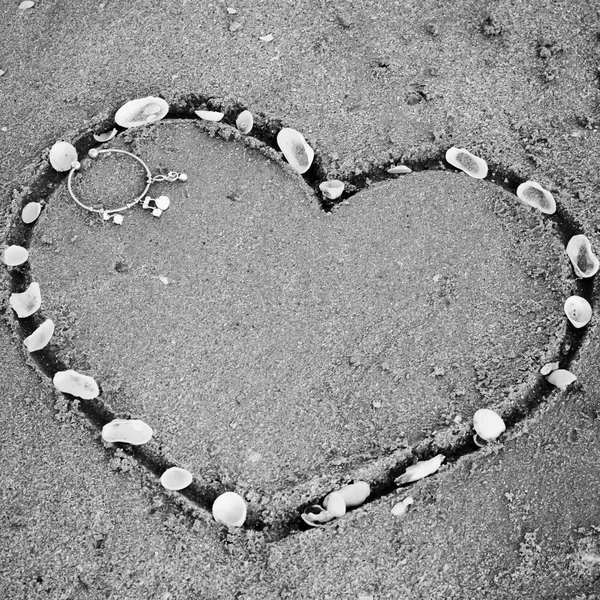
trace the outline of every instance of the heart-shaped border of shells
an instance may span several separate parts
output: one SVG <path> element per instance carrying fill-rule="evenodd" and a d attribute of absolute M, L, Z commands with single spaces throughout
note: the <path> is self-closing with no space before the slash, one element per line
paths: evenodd
<path fill-rule="evenodd" d="M 404 509 L 398 511 L 398 493 L 407 485 L 435 473 L 445 460 L 446 465 L 495 443 L 507 427 L 510 432 L 554 393 L 573 393 L 575 376 L 568 370 L 589 328 L 587 315 L 597 296 L 592 280 L 598 265 L 581 227 L 549 190 L 498 164 L 491 164 L 465 148 L 431 146 L 410 151 L 367 169 L 351 168 L 342 173 L 333 160 L 297 131 L 262 113 L 251 113 L 243 103 L 192 94 L 173 98 L 169 104 L 161 98 L 140 99 L 132 102 L 153 101 L 150 112 L 136 109 L 139 117 L 132 126 L 148 126 L 162 118 L 198 120 L 209 135 L 218 135 L 225 140 L 240 139 L 286 168 L 292 168 L 319 199 L 325 211 L 378 181 L 410 175 L 413 170 L 460 170 L 477 179 L 484 179 L 500 186 L 552 221 L 574 267 L 574 287 L 580 300 L 567 299 L 564 312 L 571 323 L 564 338 L 556 342 L 557 361 L 543 366 L 532 388 L 509 404 L 482 410 L 472 422 L 455 421 L 448 429 L 434 434 L 411 448 L 403 447 L 340 478 L 326 474 L 289 492 L 269 505 L 254 500 L 250 491 L 245 499 L 218 479 L 199 481 L 164 456 L 149 426 L 132 415 L 116 415 L 102 400 L 102 385 L 64 365 L 46 346 L 53 332 L 53 324 L 39 315 L 41 292 L 31 277 L 27 251 L 34 224 L 45 204 L 43 198 L 63 183 L 64 176 L 49 164 L 49 149 L 32 168 L 33 177 L 14 193 L 13 217 L 7 228 L 4 260 L 11 277 L 11 304 L 16 314 L 10 321 L 43 378 L 50 378 L 73 414 L 92 423 L 100 434 L 96 436 L 114 458 L 133 457 L 141 467 L 140 473 L 155 486 L 160 480 L 163 493 L 188 516 L 228 527 L 242 527 L 263 532 L 272 541 L 311 527 L 329 527 L 356 507 L 387 496 L 394 501 L 394 514 L 404 514 L 412 499 L 405 500 Z M 123 131 L 129 123 L 120 119 L 115 128 L 115 111 L 105 111 L 87 123 L 80 131 L 68 132 L 62 137 L 71 141 L 75 153 L 83 154 L 114 137 L 116 131 Z M 296 159 L 286 148 L 290 147 L 305 148 Z M 116 113 L 122 117 L 127 111 L 122 106 Z"/>

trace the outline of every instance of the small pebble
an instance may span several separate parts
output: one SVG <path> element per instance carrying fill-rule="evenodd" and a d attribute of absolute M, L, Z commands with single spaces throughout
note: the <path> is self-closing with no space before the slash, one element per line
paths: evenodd
<path fill-rule="evenodd" d="M 403 500 L 392 507 L 391 511 L 392 515 L 397 516 L 403 516 L 407 513 L 409 508 L 414 502 L 413 497 L 408 497 Z"/>
<path fill-rule="evenodd" d="M 387 173 L 394 174 L 407 174 L 412 173 L 412 169 L 404 165 L 398 165 L 387 169 Z"/>
<path fill-rule="evenodd" d="M 267 34 L 269 35 L 261 36 L 258 38 L 265 42 L 269 42 L 273 40 L 274 38 L 272 34 Z"/>
<path fill-rule="evenodd" d="M 229 30 L 230 32 L 234 32 L 239 29 L 242 25 L 241 23 L 237 21 L 233 21 L 229 26 Z"/>
<path fill-rule="evenodd" d="M 440 467 L 445 458 L 443 454 L 439 454 L 432 459 L 425 461 L 419 461 L 413 465 L 407 468 L 404 474 L 395 480 L 400 484 L 411 483 L 426 477 L 436 472 Z"/>
<path fill-rule="evenodd" d="M 213 504 L 212 509 L 212 513 L 215 521 L 229 527 L 238 527 L 242 525 L 246 518 L 246 504 L 243 498 L 238 494 L 234 492 L 225 492 L 218 497 Z"/>
<path fill-rule="evenodd" d="M 31 0 L 26 0 L 22 2 L 21 2 L 18 8 L 21 10 L 25 10 L 29 9 L 33 7 L 35 3 Z"/>
<path fill-rule="evenodd" d="M 143 421 L 136 419 L 115 419 L 103 426 L 102 431 L 102 437 L 105 441 L 113 443 L 118 442 L 134 445 L 141 445 L 146 443 L 152 438 L 153 430 Z"/>

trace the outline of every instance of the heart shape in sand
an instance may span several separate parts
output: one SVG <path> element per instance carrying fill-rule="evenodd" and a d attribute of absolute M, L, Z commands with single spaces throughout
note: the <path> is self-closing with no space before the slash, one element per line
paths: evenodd
<path fill-rule="evenodd" d="M 92 412 L 142 419 L 154 429 L 152 463 L 189 468 L 203 489 L 229 488 L 246 494 L 263 507 L 290 506 L 389 459 L 396 452 L 457 427 L 455 416 L 467 423 L 479 407 L 504 407 L 522 400 L 539 379 L 539 366 L 557 356 L 566 325 L 561 305 L 574 286 L 565 252 L 552 223 L 499 186 L 451 171 L 427 170 L 370 185 L 327 214 L 308 184 L 269 151 L 232 134 L 230 126 L 172 119 L 120 134 L 105 146 L 127 149 L 142 157 L 155 173 L 159 166 L 189 174 L 186 184 L 154 184 L 152 196 L 169 195 L 170 207 L 158 220 L 138 206 L 127 212 L 122 226 L 103 222 L 73 203 L 62 183 L 52 194 L 30 237 L 31 278 L 41 284 L 43 316 L 54 319 L 57 331 L 48 350 L 70 368 L 95 378 L 102 391 Z M 122 204 L 144 188 L 139 164 L 114 155 L 98 162 L 85 161 L 76 188 L 81 197 Z"/>

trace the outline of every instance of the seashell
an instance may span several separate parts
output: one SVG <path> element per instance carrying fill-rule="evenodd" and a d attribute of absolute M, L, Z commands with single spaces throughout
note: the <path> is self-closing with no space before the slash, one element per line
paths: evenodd
<path fill-rule="evenodd" d="M 580 234 L 572 237 L 568 243 L 566 249 L 567 254 L 573 265 L 575 272 L 578 277 L 585 278 L 595 275 L 600 265 L 600 261 L 594 255 L 591 248 L 591 243 L 585 235 Z"/>
<path fill-rule="evenodd" d="M 574 374 L 567 370 L 561 369 L 557 369 L 550 373 L 546 378 L 548 382 L 557 387 L 563 391 L 565 391 L 567 387 L 577 379 L 577 378 Z"/>
<path fill-rule="evenodd" d="M 588 324 L 592 316 L 592 308 L 589 302 L 584 298 L 577 295 L 573 295 L 566 300 L 564 306 L 564 310 L 567 317 L 573 326 L 577 328 L 581 328 Z"/>
<path fill-rule="evenodd" d="M 387 169 L 387 172 L 391 174 L 408 174 L 412 172 L 412 169 L 404 165 L 397 165 Z"/>
<path fill-rule="evenodd" d="M 95 399 L 99 394 L 99 389 L 97 383 L 92 377 L 81 374 L 73 370 L 58 371 L 54 376 L 53 381 L 54 385 L 58 391 L 69 394 L 82 399 Z"/>
<path fill-rule="evenodd" d="M 488 172 L 487 163 L 482 159 L 474 155 L 465 149 L 459 148 L 453 146 L 447 150 L 445 157 L 447 162 L 453 166 L 463 171 L 473 178 L 482 179 L 486 177 Z"/>
<path fill-rule="evenodd" d="M 259 36 L 259 39 L 263 40 L 261 41 L 269 42 L 273 40 L 274 38 L 272 34 L 268 34 L 264 36 Z"/>
<path fill-rule="evenodd" d="M 411 483 L 421 479 L 437 471 L 442 463 L 445 459 L 445 455 L 439 454 L 432 459 L 425 461 L 419 461 L 415 464 L 407 468 L 404 474 L 395 481 L 400 484 Z"/>
<path fill-rule="evenodd" d="M 331 200 L 337 199 L 343 193 L 345 186 L 344 182 L 337 180 L 327 180 L 329 181 L 322 182 L 319 187 L 325 197 Z"/>
<path fill-rule="evenodd" d="M 67 142 L 59 141 L 54 144 L 50 150 L 49 157 L 51 165 L 56 171 L 63 172 L 68 171 L 72 168 L 72 164 L 78 160 L 77 152 L 74 146 Z"/>
<path fill-rule="evenodd" d="M 29 9 L 33 7 L 35 3 L 31 0 L 24 0 L 24 1 L 20 3 L 18 8 L 21 10 L 25 10 Z"/>
<path fill-rule="evenodd" d="M 8 266 L 16 266 L 20 265 L 24 263 L 28 260 L 29 254 L 28 250 L 26 248 L 16 245 L 11 245 L 5 249 L 4 254 L 4 263 Z"/>
<path fill-rule="evenodd" d="M 323 503 L 325 509 L 333 516 L 337 518 L 344 516 L 346 513 L 346 503 L 343 496 L 338 492 L 331 492 L 325 499 Z"/>
<path fill-rule="evenodd" d="M 241 133 L 245 134 L 249 133 L 252 129 L 253 125 L 253 115 L 249 110 L 245 110 L 239 114 L 236 120 L 236 126 Z"/>
<path fill-rule="evenodd" d="M 559 367 L 559 363 L 557 362 L 549 362 L 551 363 L 547 363 L 540 369 L 540 373 L 544 376 L 545 376 L 558 369 Z"/>
<path fill-rule="evenodd" d="M 135 445 L 139 445 L 147 443 L 151 438 L 153 434 L 153 430 L 143 421 L 135 419 L 115 419 L 103 426 L 102 431 L 102 438 L 108 442 L 120 442 Z"/>
<path fill-rule="evenodd" d="M 552 194 L 535 181 L 526 181 L 517 187 L 516 194 L 524 203 L 538 209 L 543 213 L 548 214 L 552 214 L 556 212 L 556 203 Z"/>
<path fill-rule="evenodd" d="M 161 475 L 160 482 L 166 490 L 177 491 L 186 488 L 192 483 L 193 477 L 191 473 L 185 469 L 177 467 L 170 467 Z"/>
<path fill-rule="evenodd" d="M 30 353 L 42 349 L 47 345 L 53 334 L 55 327 L 53 321 L 50 319 L 46 319 L 33 333 L 24 339 L 24 343 Z"/>
<path fill-rule="evenodd" d="M 502 418 L 495 411 L 488 409 L 478 409 L 474 415 L 473 420 L 473 426 L 476 433 L 482 440 L 489 442 L 496 439 L 506 430 L 506 426 Z"/>
<path fill-rule="evenodd" d="M 118 131 L 115 127 L 111 131 L 107 131 L 103 133 L 99 134 L 93 134 L 94 139 L 98 142 L 103 143 L 109 141 L 115 137 Z"/>
<path fill-rule="evenodd" d="M 314 150 L 310 147 L 301 133 L 294 129 L 290 128 L 282 128 L 277 136 L 277 143 L 287 161 L 298 173 L 303 174 L 310 168 L 314 158 Z"/>
<path fill-rule="evenodd" d="M 366 499 L 370 494 L 370 485 L 364 481 L 361 481 L 345 486 L 336 491 L 331 493 L 326 496 L 323 503 L 325 507 L 327 507 L 331 494 L 333 493 L 337 493 L 341 495 L 345 503 L 347 508 L 352 508 L 363 504 Z"/>
<path fill-rule="evenodd" d="M 301 515 L 304 522 L 313 527 L 321 527 L 326 523 L 334 519 L 335 517 L 325 509 L 318 505 L 313 505 L 308 507 L 307 507 Z"/>
<path fill-rule="evenodd" d="M 41 296 L 39 284 L 36 282 L 32 282 L 24 292 L 11 294 L 9 301 L 11 306 L 17 314 L 18 318 L 23 318 L 28 317 L 35 313 L 41 306 Z"/>
<path fill-rule="evenodd" d="M 40 214 L 42 209 L 42 205 L 37 202 L 29 202 L 23 209 L 21 215 L 22 220 L 26 224 L 30 224 L 34 222 L 38 218 Z"/>
<path fill-rule="evenodd" d="M 237 493 L 229 491 L 224 493 L 217 497 L 212 507 L 212 513 L 214 518 L 217 522 L 230 527 L 239 527 L 245 522 L 247 510 L 245 500 Z"/>
<path fill-rule="evenodd" d="M 216 111 L 210 111 L 198 110 L 193 112 L 200 118 L 204 120 L 215 122 L 219 121 L 224 117 L 224 113 Z"/>
<path fill-rule="evenodd" d="M 166 101 L 161 98 L 151 96 L 143 98 L 131 100 L 119 108 L 114 117 L 115 121 L 119 126 L 127 128 L 136 127 L 157 121 L 165 117 L 168 113 L 169 107 Z"/>
<path fill-rule="evenodd" d="M 392 507 L 391 511 L 392 515 L 397 516 L 403 516 L 407 513 L 409 508 L 414 502 L 413 497 L 408 497 L 403 500 Z"/>

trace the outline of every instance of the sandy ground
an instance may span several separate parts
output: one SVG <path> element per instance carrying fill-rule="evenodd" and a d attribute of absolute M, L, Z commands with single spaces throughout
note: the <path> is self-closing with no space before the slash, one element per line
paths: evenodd
<path fill-rule="evenodd" d="M 369 175 L 389 161 L 436 154 L 453 144 L 470 148 L 506 175 L 539 181 L 553 191 L 562 211 L 598 246 L 597 169 L 597 9 L 588 2 L 466 2 L 457 7 L 444 2 L 351 3 L 321 2 L 236 4 L 237 14 L 228 16 L 225 4 L 80 2 L 42 2 L 24 12 L 12 0 L 0 7 L 4 50 L 1 62 L 2 209 L 7 215 L 14 190 L 28 183 L 35 165 L 56 139 L 70 139 L 98 114 L 111 115 L 126 99 L 157 93 L 174 102 L 191 94 L 214 99 L 214 107 L 235 101 L 304 132 L 331 175 Z M 568 393 L 552 393 L 537 411 L 507 434 L 503 448 L 465 456 L 439 474 L 393 496 L 383 496 L 325 530 L 297 533 L 275 542 L 251 530 L 225 532 L 203 518 L 186 518 L 130 459 L 116 460 L 97 443 L 97 434 L 78 416 L 64 411 L 46 382 L 32 372 L 6 324 L 13 318 L 7 305 L 9 279 L 3 275 L 5 322 L 2 331 L 2 398 L 6 408 L 1 428 L 3 471 L 0 589 L 10 598 L 475 598 L 594 598 L 600 574 L 598 401 L 600 382 L 597 372 L 598 343 L 594 320 L 572 367 L 579 381 Z M 415 508 L 401 521 L 390 514 L 391 505 L 409 492 L 415 499 Z M 233 33 L 228 27 L 236 19 L 243 25 Z M 272 32 L 271 43 L 258 39 Z"/>

